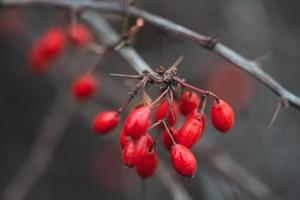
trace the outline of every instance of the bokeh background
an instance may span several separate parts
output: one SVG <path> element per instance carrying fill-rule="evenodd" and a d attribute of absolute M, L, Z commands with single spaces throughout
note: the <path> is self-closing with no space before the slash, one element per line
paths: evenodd
<path fill-rule="evenodd" d="M 127 91 L 134 88 L 134 82 L 110 77 L 108 73 L 135 73 L 126 61 L 116 52 L 106 60 L 96 74 L 100 87 L 95 97 L 84 105 L 74 102 L 69 89 L 74 79 L 97 63 L 100 56 L 87 49 L 78 49 L 69 44 L 63 55 L 52 64 L 51 68 L 46 74 L 38 76 L 28 70 L 27 55 L 33 41 L 48 28 L 54 26 L 67 27 L 70 13 L 64 10 L 49 8 L 10 8 L 0 7 L 0 111 L 0 192 L 5 191 L 28 158 L 34 144 L 41 134 L 58 133 L 58 141 L 44 140 L 40 143 L 46 151 L 51 149 L 47 144 L 58 143 L 54 154 L 45 170 L 30 189 L 25 199 L 35 200 L 70 199 L 74 200 L 89 199 L 173 199 L 172 194 L 158 173 L 146 183 L 140 180 L 131 169 L 124 168 L 120 160 L 121 154 L 118 137 L 121 126 L 110 134 L 102 137 L 94 134 L 91 125 L 93 117 L 101 110 L 117 108 L 127 99 Z M 151 67 L 156 68 L 161 65 L 170 66 L 181 54 L 185 58 L 178 68 L 178 74 L 199 87 L 213 91 L 232 104 L 236 112 L 236 123 L 234 129 L 226 135 L 219 134 L 208 122 L 204 137 L 192 151 L 197 155 L 199 168 L 196 176 L 192 179 L 183 178 L 176 174 L 171 166 L 167 152 L 160 146 L 159 153 L 169 172 L 185 189 L 193 199 L 258 199 L 258 197 L 240 188 L 239 184 L 212 169 L 209 162 L 215 151 L 230 157 L 250 175 L 264 183 L 274 195 L 282 199 L 300 199 L 300 111 L 293 108 L 282 110 L 272 127 L 267 128 L 278 103 L 278 97 L 266 87 L 242 71 L 209 52 L 190 42 L 170 35 L 146 23 L 144 28 L 138 33 L 134 46 Z M 154 0 L 150 1 L 138 0 L 137 6 L 171 20 L 206 35 L 221 33 L 220 41 L 249 58 L 261 60 L 263 68 L 284 86 L 299 96 L 300 55 L 300 2 L 295 0 L 232 0 L 220 1 L 198 0 L 184 1 Z M 122 26 L 122 17 L 105 14 L 104 15 L 119 32 Z M 96 42 L 100 42 L 94 33 Z"/>

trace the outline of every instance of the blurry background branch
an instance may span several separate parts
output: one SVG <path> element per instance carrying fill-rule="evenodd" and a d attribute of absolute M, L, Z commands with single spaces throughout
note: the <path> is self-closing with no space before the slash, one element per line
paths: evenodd
<path fill-rule="evenodd" d="M 246 58 L 240 54 L 234 51 L 223 44 L 217 42 L 215 37 L 209 37 L 202 35 L 182 26 L 156 15 L 147 12 L 141 9 L 123 4 L 111 2 L 98 2 L 89 0 L 85 1 L 61 0 L 2 0 L 0 5 L 21 6 L 51 6 L 64 8 L 81 10 L 86 9 L 94 9 L 103 12 L 112 12 L 122 14 L 129 14 L 133 16 L 140 17 L 146 21 L 166 31 L 192 41 L 196 44 L 201 46 L 214 52 L 221 57 L 247 72 L 268 87 L 280 97 L 280 103 L 286 107 L 290 105 L 300 109 L 300 97 L 299 97 L 288 90 L 280 84 L 262 69 L 259 64 L 252 60 Z"/>

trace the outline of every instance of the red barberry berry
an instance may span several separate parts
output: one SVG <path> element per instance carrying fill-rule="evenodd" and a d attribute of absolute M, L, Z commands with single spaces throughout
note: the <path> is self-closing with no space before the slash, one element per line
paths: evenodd
<path fill-rule="evenodd" d="M 188 119 L 187 119 L 179 131 L 178 134 L 174 135 L 175 141 L 180 144 L 188 148 L 191 148 L 199 139 L 202 135 L 204 131 L 204 124 L 202 120 L 202 118 L 190 118 Z"/>
<path fill-rule="evenodd" d="M 203 123 L 203 131 L 205 130 L 206 122 L 206 118 L 204 114 L 205 113 L 201 113 L 196 109 L 192 111 L 186 118 L 186 120 L 190 119 L 191 118 L 199 118 L 201 115 L 201 119 Z"/>
<path fill-rule="evenodd" d="M 120 117 L 118 112 L 114 111 L 102 111 L 104 112 L 100 112 L 95 118 L 93 123 L 93 127 L 96 132 L 100 134 L 104 134 L 107 133 L 113 129 L 117 126 L 120 120 Z"/>
<path fill-rule="evenodd" d="M 179 111 L 177 102 L 174 99 L 171 106 L 173 114 L 173 116 L 170 109 L 168 116 L 167 117 L 167 121 L 170 126 L 172 126 L 176 123 L 179 116 Z M 169 109 L 169 103 L 166 99 L 157 109 L 155 115 L 155 121 L 158 121 L 164 119 Z"/>
<path fill-rule="evenodd" d="M 167 130 L 164 130 L 162 135 L 162 139 L 164 147 L 168 150 L 170 150 L 170 149 L 173 144 L 173 142 Z M 170 128 L 171 130 L 171 134 L 172 132 L 173 138 L 175 137 L 173 136 L 178 134 L 178 130 L 172 127 Z"/>
<path fill-rule="evenodd" d="M 63 29 L 59 28 L 52 28 L 43 34 L 43 35 L 40 41 L 41 41 L 41 48 L 43 52 L 48 59 L 53 58 L 59 55 L 63 50 L 65 46 L 65 33 Z"/>
<path fill-rule="evenodd" d="M 155 172 L 156 168 L 157 170 L 158 160 L 158 156 L 156 151 L 154 148 L 150 148 L 150 150 L 147 150 L 144 155 L 141 159 L 137 164 L 136 166 L 136 170 L 139 176 L 144 179 L 151 177 Z"/>
<path fill-rule="evenodd" d="M 191 151 L 189 149 L 182 145 L 178 144 L 171 146 L 170 155 L 172 164 L 176 171 L 178 173 L 183 176 L 191 177 L 194 176 L 195 173 L 197 169 L 197 161 L 195 157 Z"/>
<path fill-rule="evenodd" d="M 194 92 L 190 92 L 188 91 L 183 93 L 180 99 L 179 108 L 181 113 L 186 116 L 194 110 L 198 108 L 200 104 L 200 97 Z"/>
<path fill-rule="evenodd" d="M 28 56 L 29 66 L 31 70 L 35 73 L 39 73 L 38 74 L 42 73 L 46 71 L 49 65 L 48 66 L 48 61 L 40 46 L 39 41 L 36 41 L 30 51 Z"/>
<path fill-rule="evenodd" d="M 119 136 L 119 139 L 122 150 L 128 142 L 129 141 L 123 130 L 122 130 Z"/>
<path fill-rule="evenodd" d="M 74 44 L 79 47 L 83 47 L 89 44 L 92 40 L 92 35 L 88 28 L 85 25 L 81 24 L 75 24 L 71 26 L 70 25 L 69 32 L 69 36 L 70 38 L 73 43 Z"/>
<path fill-rule="evenodd" d="M 137 139 L 144 135 L 148 129 L 150 125 L 151 120 L 150 118 L 151 110 L 149 106 L 143 106 L 135 109 L 130 113 L 128 115 L 125 120 L 124 125 L 124 133 L 128 136 L 132 137 L 133 139 Z"/>
<path fill-rule="evenodd" d="M 133 140 L 128 141 L 124 148 L 123 147 L 122 158 L 123 163 L 129 167 L 134 167 L 141 159 L 144 155 L 147 149 L 153 144 L 153 140 L 151 136 L 148 134 L 141 136 L 139 139 Z"/>
<path fill-rule="evenodd" d="M 97 87 L 97 83 L 93 76 L 88 75 L 84 75 L 79 78 L 73 83 L 72 90 L 73 95 L 77 100 L 82 101 L 86 100 L 91 96 L 93 95 Z"/>
<path fill-rule="evenodd" d="M 216 101 L 212 106 L 210 115 L 211 121 L 215 128 L 219 131 L 224 133 L 227 132 L 233 127 L 234 123 L 234 114 L 233 110 L 229 104 L 222 100 L 219 100 L 219 102 Z"/>

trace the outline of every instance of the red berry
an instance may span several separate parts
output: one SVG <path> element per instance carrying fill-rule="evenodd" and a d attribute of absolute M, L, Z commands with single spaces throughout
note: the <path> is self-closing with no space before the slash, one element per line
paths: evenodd
<path fill-rule="evenodd" d="M 175 169 L 177 172 L 178 173 L 183 176 L 192 177 L 195 173 L 197 169 L 197 162 L 195 157 L 191 151 L 183 145 L 177 144 L 171 147 L 170 155 L 172 164 Z"/>
<path fill-rule="evenodd" d="M 148 148 L 153 144 L 153 140 L 149 134 L 147 134 L 143 136 L 136 140 L 129 140 L 123 149 L 122 155 L 122 159 L 123 163 L 129 167 L 134 167 L 141 159 L 144 155 Z"/>
<path fill-rule="evenodd" d="M 173 142 L 168 132 L 166 131 L 168 130 L 164 130 L 162 137 L 164 147 L 168 150 L 170 150 L 170 149 L 173 144 Z M 176 135 L 178 134 L 178 130 L 172 127 L 171 130 L 172 135 L 173 133 L 173 139 L 175 134 Z"/>
<path fill-rule="evenodd" d="M 181 97 L 180 100 L 179 108 L 182 114 L 186 116 L 194 110 L 198 108 L 200 104 L 200 99 L 198 95 L 196 93 L 192 92 L 184 92 Z"/>
<path fill-rule="evenodd" d="M 123 149 L 128 142 L 129 141 L 123 130 L 122 130 L 119 137 L 120 143 L 120 144 L 122 148 Z"/>
<path fill-rule="evenodd" d="M 73 94 L 74 97 L 80 101 L 82 101 L 86 100 L 91 96 L 92 96 L 95 91 L 97 87 L 97 83 L 93 76 L 88 75 L 84 75 L 76 80 L 73 84 L 72 90 Z"/>
<path fill-rule="evenodd" d="M 65 35 L 64 30 L 63 30 L 59 28 L 52 28 L 45 32 L 41 39 L 41 47 L 43 51 L 43 52 L 47 58 L 52 58 L 58 56 L 63 50 L 65 46 Z"/>
<path fill-rule="evenodd" d="M 210 115 L 212 123 L 217 130 L 224 133 L 228 131 L 233 127 L 234 123 L 234 114 L 233 110 L 229 104 L 222 100 L 219 100 L 219 102 L 215 102 L 212 106 Z"/>
<path fill-rule="evenodd" d="M 186 120 L 192 118 L 199 118 L 201 115 L 201 119 L 203 123 L 203 130 L 205 130 L 206 122 L 206 118 L 204 114 L 205 113 L 201 113 L 196 109 L 194 110 L 187 116 Z"/>
<path fill-rule="evenodd" d="M 181 129 L 179 130 L 178 134 L 174 135 L 175 141 L 180 144 L 188 148 L 191 148 L 199 139 L 202 135 L 204 131 L 204 122 L 202 121 L 202 117 L 201 119 L 195 118 L 190 118 L 186 120 Z"/>
<path fill-rule="evenodd" d="M 38 73 L 42 73 L 46 71 L 48 67 L 47 59 L 41 48 L 39 44 L 39 41 L 36 41 L 33 46 L 29 53 L 28 58 L 30 68 L 33 72 Z"/>
<path fill-rule="evenodd" d="M 76 25 L 72 25 L 69 29 L 69 36 L 72 42 L 76 45 L 80 47 L 82 47 L 88 45 L 92 40 L 92 35 L 88 28 L 85 25 L 81 24 L 74 24 Z"/>
<path fill-rule="evenodd" d="M 167 119 L 168 124 L 171 126 L 173 126 L 176 122 L 179 116 L 179 111 L 177 102 L 175 100 L 172 102 L 171 109 L 172 107 L 173 116 L 170 109 Z M 164 119 L 169 109 L 169 102 L 166 100 L 157 108 L 155 116 L 155 121 L 158 121 Z M 174 114 L 174 119 L 173 117 Z"/>
<path fill-rule="evenodd" d="M 103 111 L 105 112 L 100 112 L 95 118 L 93 123 L 93 127 L 96 132 L 100 134 L 104 134 L 107 133 L 113 129 L 118 125 L 120 118 L 119 113 L 115 111 Z"/>
<path fill-rule="evenodd" d="M 141 178 L 148 178 L 152 176 L 157 168 L 158 162 L 158 156 L 156 150 L 153 148 L 150 149 L 152 150 L 147 150 L 144 155 L 141 159 L 137 164 L 136 166 L 136 170 L 138 174 Z"/>
<path fill-rule="evenodd" d="M 124 133 L 128 136 L 132 137 L 133 139 L 137 139 L 144 135 L 148 129 L 150 125 L 151 120 L 150 117 L 151 111 L 149 106 L 143 106 L 135 109 L 126 117 L 124 124 Z"/>

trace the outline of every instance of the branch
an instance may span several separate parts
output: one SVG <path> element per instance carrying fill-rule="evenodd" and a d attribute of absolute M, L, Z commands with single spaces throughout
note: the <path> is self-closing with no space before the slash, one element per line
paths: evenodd
<path fill-rule="evenodd" d="M 252 195 L 261 199 L 264 199 L 264 197 L 269 197 L 265 199 L 280 199 L 275 195 L 274 195 L 270 189 L 263 183 L 244 168 L 237 163 L 228 155 L 224 153 L 219 152 L 219 153 L 210 154 L 207 152 L 211 152 L 212 148 L 211 144 L 206 146 L 202 146 L 202 148 L 197 148 L 201 154 L 201 158 L 203 157 L 205 163 L 210 166 L 216 171 L 231 180 Z M 161 163 L 162 165 L 159 169 L 159 178 L 163 184 L 167 187 L 173 195 L 174 199 L 187 199 L 191 199 L 183 186 L 172 176 L 163 163 Z M 94 12 L 84 12 L 82 16 L 90 25 L 98 31 L 104 33 L 104 32 L 99 29 L 106 29 L 105 33 L 109 35 L 98 35 L 102 40 L 108 37 L 115 34 L 113 29 L 109 26 L 105 20 Z M 142 72 L 144 70 L 144 66 L 148 66 L 137 53 L 130 57 L 125 58 L 130 62 L 128 59 L 133 59 L 141 61 L 140 65 L 136 62 L 131 62 L 137 64 L 134 68 L 140 68 Z M 134 51 L 133 47 L 127 47 L 127 49 L 131 49 Z M 111 43 L 105 43 L 108 45 Z M 186 196 L 185 198 L 182 196 Z"/>
<path fill-rule="evenodd" d="M 278 200 L 281 198 L 272 193 L 272 192 L 266 185 L 256 178 L 247 170 L 234 161 L 230 156 L 222 152 L 207 146 L 208 147 L 202 148 L 198 148 L 204 165 L 206 165 L 209 169 L 211 171 L 217 174 L 220 174 L 243 190 L 244 191 L 257 199 L 266 200 Z"/>
<path fill-rule="evenodd" d="M 65 130 L 69 122 L 72 118 L 73 114 L 76 109 L 75 105 L 68 96 L 69 94 L 63 87 L 59 87 L 62 88 L 58 90 L 58 94 L 49 112 L 46 116 L 43 122 L 42 126 L 34 143 L 30 151 L 28 158 L 25 158 L 25 162 L 20 166 L 20 169 L 17 174 L 4 191 L 3 193 L 4 199 L 9 200 L 20 200 L 24 199 L 27 194 L 36 182 L 40 176 L 46 169 L 61 138 L 65 132 Z"/>
<path fill-rule="evenodd" d="M 61 0 L 1 0 L 0 5 L 13 6 L 50 6 L 69 9 L 74 8 L 81 10 L 86 9 L 91 9 L 103 12 L 122 14 L 129 14 L 136 17 L 142 17 L 146 21 L 168 32 L 186 39 L 213 52 L 238 67 L 247 72 L 272 90 L 275 94 L 279 96 L 281 101 L 285 102 L 298 109 L 300 109 L 300 97 L 299 97 L 288 90 L 280 84 L 262 69 L 255 61 L 248 59 L 221 43 L 216 43 L 216 37 L 210 37 L 202 35 L 180 25 L 156 15 L 147 12 L 138 8 L 114 2 L 107 2 L 87 0 L 85 1 Z"/>

